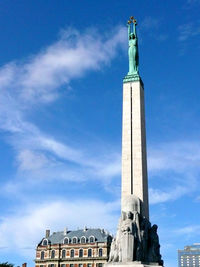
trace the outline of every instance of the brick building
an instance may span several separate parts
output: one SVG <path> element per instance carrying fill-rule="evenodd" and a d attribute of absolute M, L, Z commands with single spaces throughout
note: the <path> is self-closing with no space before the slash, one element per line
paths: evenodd
<path fill-rule="evenodd" d="M 81 230 L 71 231 L 66 230 L 59 232 L 54 232 L 51 236 L 49 230 L 46 230 L 46 235 L 37 246 L 36 251 L 35 267 L 103 267 L 103 264 L 107 262 L 109 254 L 112 236 L 103 229 L 89 229 L 85 228 Z"/>

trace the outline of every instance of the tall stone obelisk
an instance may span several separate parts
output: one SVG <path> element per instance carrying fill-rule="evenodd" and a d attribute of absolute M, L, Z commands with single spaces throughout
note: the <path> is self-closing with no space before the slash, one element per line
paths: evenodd
<path fill-rule="evenodd" d="M 127 24 L 128 28 L 128 32 L 129 48 L 128 52 L 129 56 L 129 71 L 123 81 L 123 116 L 122 139 L 122 171 L 121 214 L 117 230 L 116 238 L 114 238 L 111 245 L 111 249 L 109 257 L 109 262 L 106 267 L 113 267 L 113 265 L 119 267 L 147 267 L 163 266 L 162 258 L 161 260 L 159 238 L 157 232 L 157 225 L 152 226 L 149 220 L 148 186 L 147 171 L 146 140 L 144 101 L 144 90 L 143 83 L 140 77 L 138 69 L 139 64 L 138 45 L 138 40 L 136 30 L 137 22 L 132 16 Z"/>
<path fill-rule="evenodd" d="M 141 201 L 142 215 L 149 219 L 148 189 L 147 170 L 146 145 L 145 116 L 144 105 L 144 91 L 143 84 L 138 71 L 139 58 L 138 51 L 138 43 L 136 29 L 136 21 L 131 19 L 128 23 L 129 53 L 129 71 L 123 82 L 123 112 L 122 135 L 122 190 L 121 194 L 122 202 L 122 210 L 126 210 L 126 201 L 124 201 L 128 195 L 132 195 L 137 196 Z"/>

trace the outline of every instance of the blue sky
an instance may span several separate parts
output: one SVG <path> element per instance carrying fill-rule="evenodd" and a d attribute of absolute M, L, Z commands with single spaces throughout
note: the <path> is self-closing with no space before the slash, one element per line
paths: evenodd
<path fill-rule="evenodd" d="M 29 266 L 34 266 L 35 248 L 48 227 L 53 231 L 62 230 L 66 226 L 70 229 L 82 228 L 85 224 L 89 227 L 101 227 L 115 233 L 120 210 L 121 135 L 122 107 L 122 80 L 128 70 L 126 21 L 132 14 L 138 19 L 138 27 L 140 62 L 140 72 L 145 88 L 149 186 L 151 222 L 158 224 L 161 246 L 161 250 L 166 267 L 177 267 L 177 250 L 189 244 L 200 241 L 200 180 L 200 111 L 199 104 L 200 92 L 199 88 L 200 64 L 200 0 L 165 1 L 161 0 L 109 1 L 63 1 L 6 0 L 1 2 L 0 11 L 1 40 L 0 45 L 0 179 L 1 194 L 0 231 L 0 259 L 19 265 L 27 261 Z"/>

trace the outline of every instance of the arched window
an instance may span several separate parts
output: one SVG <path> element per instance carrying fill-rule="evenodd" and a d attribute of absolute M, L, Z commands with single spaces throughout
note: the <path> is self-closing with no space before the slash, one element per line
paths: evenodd
<path fill-rule="evenodd" d="M 99 257 L 102 257 L 103 255 L 103 251 L 101 247 L 99 250 Z"/>
<path fill-rule="evenodd" d="M 92 257 L 92 249 L 88 249 L 88 257 Z"/>
<path fill-rule="evenodd" d="M 62 258 L 65 258 L 66 256 L 66 250 L 62 250 Z"/>
<path fill-rule="evenodd" d="M 82 236 L 84 237 L 81 237 L 80 243 L 83 243 L 81 244 L 86 243 L 86 237 Z"/>
<path fill-rule="evenodd" d="M 73 258 L 74 256 L 74 252 L 73 248 L 70 252 L 70 257 Z"/>
<path fill-rule="evenodd" d="M 55 250 L 52 250 L 51 253 L 51 259 L 54 259 L 55 257 Z"/>
<path fill-rule="evenodd" d="M 45 247 L 48 243 L 47 239 L 44 239 L 42 244 L 43 244 Z"/>
<path fill-rule="evenodd" d="M 77 237 L 73 237 L 72 242 L 74 244 L 79 243 L 77 241 Z"/>
<path fill-rule="evenodd" d="M 83 249 L 80 249 L 79 252 L 79 257 L 83 257 Z"/>
<path fill-rule="evenodd" d="M 67 236 L 65 239 L 64 237 L 63 244 L 69 244 L 69 238 Z"/>
<path fill-rule="evenodd" d="M 41 259 L 43 260 L 44 259 L 44 255 L 45 255 L 44 251 L 41 251 Z"/>
<path fill-rule="evenodd" d="M 95 241 L 95 240 L 94 236 L 90 236 L 89 241 L 90 243 L 94 243 Z"/>

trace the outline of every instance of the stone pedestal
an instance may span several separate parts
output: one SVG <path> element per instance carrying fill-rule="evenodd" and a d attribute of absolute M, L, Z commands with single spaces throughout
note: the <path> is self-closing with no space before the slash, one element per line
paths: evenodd
<path fill-rule="evenodd" d="M 122 263 L 124 262 L 110 263 L 104 264 L 104 267 L 159 267 L 157 266 L 163 267 L 160 265 L 157 264 L 159 263 L 145 263 L 134 261 L 136 262 L 130 262 Z"/>

